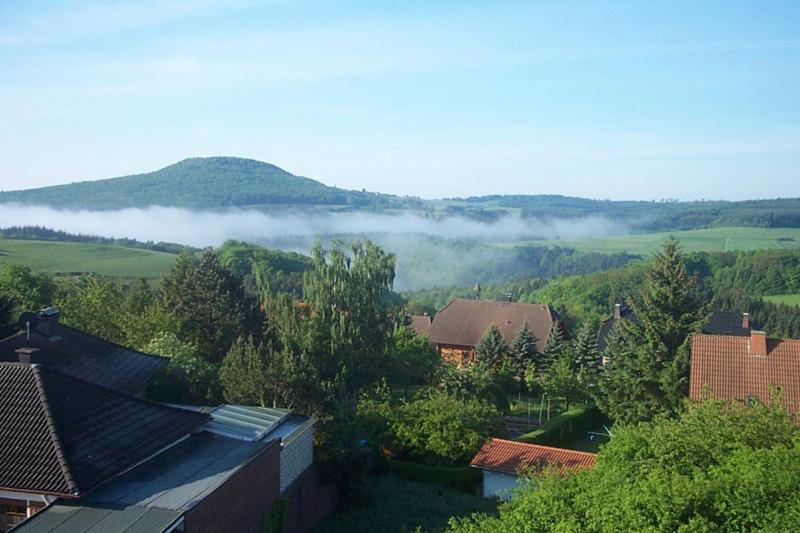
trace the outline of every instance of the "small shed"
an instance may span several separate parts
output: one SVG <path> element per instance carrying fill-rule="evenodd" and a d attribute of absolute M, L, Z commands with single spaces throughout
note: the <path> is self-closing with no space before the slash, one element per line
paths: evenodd
<path fill-rule="evenodd" d="M 527 472 L 541 470 L 549 467 L 557 469 L 560 474 L 593 466 L 596 461 L 596 454 L 552 447 L 493 438 L 486 442 L 471 461 L 471 466 L 482 470 L 482 497 L 508 499 L 513 495 L 513 489 L 520 486 L 521 476 Z"/>

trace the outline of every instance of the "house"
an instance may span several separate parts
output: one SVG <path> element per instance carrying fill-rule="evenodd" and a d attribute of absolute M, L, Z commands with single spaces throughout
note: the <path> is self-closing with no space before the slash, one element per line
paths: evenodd
<path fill-rule="evenodd" d="M 60 323 L 58 311 L 52 307 L 37 313 L 27 312 L 22 315 L 19 332 L 0 341 L 0 362 L 15 362 L 21 360 L 28 363 L 34 363 L 51 370 L 109 388 L 121 393 L 142 396 L 147 387 L 168 364 L 168 358 L 142 353 L 107 341 Z"/>
<path fill-rule="evenodd" d="M 472 467 L 479 468 L 482 472 L 482 497 L 494 497 L 505 499 L 511 498 L 514 489 L 520 486 L 521 476 L 527 473 L 539 471 L 549 468 L 554 469 L 562 475 L 568 472 L 592 467 L 596 461 L 596 454 L 546 446 L 492 438 L 483 445 L 470 463 Z"/>
<path fill-rule="evenodd" d="M 0 362 L 0 484 L 0 531 L 6 530 L 59 498 L 72 499 L 80 497 L 109 479 L 144 461 L 165 448 L 186 437 L 208 421 L 208 415 L 183 410 L 134 397 L 34 364 Z"/>
<path fill-rule="evenodd" d="M 752 322 L 748 312 L 743 313 L 724 311 L 713 311 L 709 316 L 703 327 L 702 331 L 707 334 L 741 336 L 748 336 L 753 329 L 760 329 L 758 325 Z M 599 332 L 597 345 L 599 353 L 604 353 L 611 333 L 615 324 L 621 320 L 627 320 L 635 323 L 639 323 L 634 311 L 627 306 L 617 303 L 612 316 L 603 322 Z M 603 363 L 607 363 L 607 358 L 603 356 Z"/>
<path fill-rule="evenodd" d="M 492 323 L 498 326 L 506 343 L 511 344 L 526 321 L 537 338 L 537 350 L 542 350 L 555 322 L 559 319 L 558 314 L 547 305 L 518 303 L 506 301 L 495 301 L 460 299 L 454 299 L 437 314 L 432 322 L 429 337 L 439 353 L 445 360 L 459 365 L 468 364 L 474 360 L 474 349 Z"/>
<path fill-rule="evenodd" d="M 432 323 L 431 318 L 427 313 L 423 315 L 410 315 L 409 327 L 416 335 L 429 337 Z"/>
<path fill-rule="evenodd" d="M 763 331 L 752 330 L 749 336 L 717 335 L 697 334 L 692 339 L 689 397 L 699 402 L 707 397 L 726 400 L 736 400 L 746 403 L 770 401 L 773 388 L 782 392 L 781 401 L 795 414 L 800 412 L 800 340 L 782 339 L 769 339 Z"/>
<path fill-rule="evenodd" d="M 323 484 L 313 462 L 313 433 L 316 420 L 284 409 L 228 405 L 213 407 L 168 405 L 143 398 L 145 387 L 164 367 L 167 360 L 124 348 L 50 320 L 57 312 L 24 313 L 24 330 L 0 342 L 0 531 L 38 532 L 99 531 L 258 531 L 280 497 L 285 532 L 311 530 L 336 507 L 336 487 Z"/>
<path fill-rule="evenodd" d="M 316 478 L 309 483 L 308 477 L 313 461 L 313 419 L 296 415 L 289 410 L 223 405 L 206 414 L 204 409 L 184 408 L 185 413 L 202 413 L 209 420 L 199 430 L 153 457 L 77 499 L 61 498 L 13 530 L 20 533 L 41 532 L 65 533 L 77 530 L 116 531 L 183 531 L 188 532 L 241 531 L 260 531 L 264 517 L 272 510 L 279 497 L 286 501 L 284 522 L 288 531 L 311 529 L 321 518 L 316 500 L 320 498 L 333 502 L 331 491 L 322 487 Z"/>

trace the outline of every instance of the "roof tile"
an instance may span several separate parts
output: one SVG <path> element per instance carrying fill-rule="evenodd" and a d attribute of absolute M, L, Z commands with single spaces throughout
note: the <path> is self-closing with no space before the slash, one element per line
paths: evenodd
<path fill-rule="evenodd" d="M 471 465 L 478 468 L 514 474 L 522 472 L 529 468 L 555 467 L 562 476 L 565 472 L 592 467 L 596 461 L 596 455 L 590 453 L 493 438 L 486 442 L 471 461 Z"/>

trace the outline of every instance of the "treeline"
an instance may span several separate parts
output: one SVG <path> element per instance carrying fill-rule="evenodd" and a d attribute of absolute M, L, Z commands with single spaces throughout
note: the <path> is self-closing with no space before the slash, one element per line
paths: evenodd
<path fill-rule="evenodd" d="M 127 238 L 111 238 L 92 235 L 75 234 L 34 225 L 35 226 L 14 226 L 6 228 L 0 228 L 0 237 L 15 240 L 31 240 L 84 243 L 118 246 L 177 254 L 183 252 L 192 252 L 198 249 L 189 246 L 175 243 L 148 241 L 144 242 Z"/>
<path fill-rule="evenodd" d="M 489 208 L 494 208 L 493 216 L 497 216 L 498 207 L 518 210 L 524 217 L 539 218 L 581 218 L 594 216 L 622 222 L 638 231 L 676 231 L 718 226 L 775 227 L 800 227 L 800 199 L 795 198 L 733 202 L 723 201 L 697 201 L 689 202 L 667 201 L 626 201 L 596 200 L 555 195 L 494 195 L 496 196 L 472 197 L 460 200 L 466 204 L 453 206 L 450 211 L 474 215 Z"/>

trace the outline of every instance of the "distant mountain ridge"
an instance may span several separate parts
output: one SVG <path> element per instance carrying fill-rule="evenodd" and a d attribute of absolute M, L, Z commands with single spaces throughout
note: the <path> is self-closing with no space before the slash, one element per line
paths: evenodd
<path fill-rule="evenodd" d="M 402 199 L 388 195 L 346 190 L 325 185 L 312 179 L 292 174 L 274 165 L 250 159 L 230 157 L 207 157 L 186 159 L 156 171 L 142 174 L 0 193 L 0 202 L 15 202 L 65 208 L 107 210 L 155 205 L 190 208 L 217 208 L 277 205 L 352 206 L 361 207 L 371 206 L 386 207 L 403 204 Z"/>
<path fill-rule="evenodd" d="M 112 210 L 135 207 L 159 206 L 198 209 L 305 207 L 332 210 L 363 210 L 375 212 L 409 210 L 428 216 L 462 216 L 486 222 L 493 222 L 508 214 L 545 219 L 560 219 L 598 217 L 618 222 L 635 231 L 663 231 L 684 230 L 716 226 L 780 227 L 800 227 L 800 199 L 785 198 L 772 200 L 667 202 L 598 200 L 558 195 L 499 195 L 431 200 L 331 187 L 310 178 L 295 175 L 269 163 L 234 157 L 206 157 L 187 159 L 153 172 L 94 181 L 86 181 L 27 190 L 0 192 L 0 203 L 9 202 L 47 206 L 62 209 Z"/>

